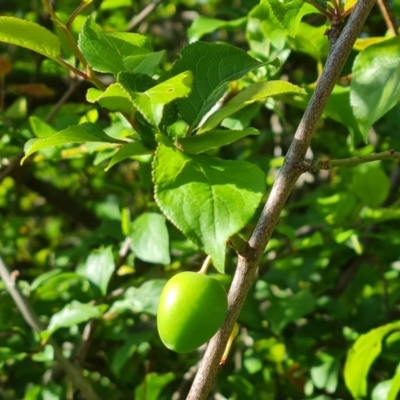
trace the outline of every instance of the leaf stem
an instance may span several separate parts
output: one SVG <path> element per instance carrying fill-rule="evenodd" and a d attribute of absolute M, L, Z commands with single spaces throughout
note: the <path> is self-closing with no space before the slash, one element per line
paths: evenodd
<path fill-rule="evenodd" d="M 68 20 L 65 26 L 66 26 L 67 29 L 70 30 L 71 25 L 75 19 L 90 3 L 91 2 L 87 2 L 83 1 L 78 7 L 71 15 Z"/>
<path fill-rule="evenodd" d="M 85 69 L 88 67 L 87 61 L 86 60 L 80 51 L 74 39 L 71 34 L 70 30 L 67 27 L 58 17 L 48 0 L 42 0 L 43 3 L 46 9 L 49 13 L 52 20 L 58 26 L 68 43 L 75 56 L 81 63 Z"/>
<path fill-rule="evenodd" d="M 320 13 L 324 15 L 330 20 L 331 20 L 332 16 L 330 13 L 320 6 L 313 0 L 306 0 L 306 1 L 317 9 Z"/>
<path fill-rule="evenodd" d="M 341 18 L 342 16 L 342 20 L 343 19 L 352 13 L 355 7 L 355 3 L 354 5 L 350 7 L 342 13 Z"/>
<path fill-rule="evenodd" d="M 334 6 L 335 11 L 337 15 L 341 15 L 342 9 L 341 11 L 341 6 L 338 1 L 339 0 L 331 0 L 331 1 Z"/>
<path fill-rule="evenodd" d="M 48 0 L 42 0 L 44 6 L 49 13 L 51 18 L 61 31 L 63 35 L 67 41 L 73 53 L 82 65 L 86 73 L 79 70 L 66 62 L 60 58 L 55 59 L 64 66 L 78 75 L 91 82 L 100 90 L 104 90 L 105 87 L 98 77 L 91 68 L 88 64 L 85 58 L 79 48 L 74 38 L 71 33 L 70 28 L 68 24 L 71 20 L 71 23 L 78 13 L 84 9 L 90 2 L 83 2 L 74 12 L 69 19 L 66 25 L 59 19 L 54 10 L 50 4 Z"/>

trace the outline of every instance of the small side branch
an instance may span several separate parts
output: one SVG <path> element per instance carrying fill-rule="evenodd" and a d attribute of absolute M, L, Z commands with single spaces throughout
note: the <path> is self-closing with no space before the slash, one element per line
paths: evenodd
<path fill-rule="evenodd" d="M 23 295 L 16 284 L 3 260 L 0 255 L 0 277 L 9 293 L 13 299 L 24 319 L 31 328 L 40 333 L 42 329 L 42 326 L 35 312 Z M 73 383 L 81 392 L 84 397 L 88 400 L 100 400 L 90 383 L 84 376 L 81 369 L 63 356 L 62 350 L 52 338 L 48 342 L 53 346 L 55 357 L 60 366 L 69 377 Z"/>
<path fill-rule="evenodd" d="M 329 170 L 335 168 L 352 168 L 364 163 L 383 160 L 400 160 L 400 153 L 393 150 L 389 150 L 383 152 L 371 154 L 366 156 L 346 158 L 347 159 L 327 160 L 320 160 L 316 159 L 310 160 L 304 160 L 296 164 L 295 167 L 299 169 L 302 172 L 316 172 L 320 170 Z"/>
<path fill-rule="evenodd" d="M 128 31 L 128 32 L 133 30 L 149 15 L 162 3 L 162 0 L 156 0 L 148 4 L 140 13 L 133 17 L 131 21 L 130 21 L 126 30 Z"/>
<path fill-rule="evenodd" d="M 244 254 L 248 252 L 249 250 L 249 245 L 247 241 L 242 238 L 239 234 L 234 235 L 228 239 L 228 245 L 232 246 L 235 251 L 239 254 Z"/>
<path fill-rule="evenodd" d="M 41 325 L 34 311 L 28 302 L 27 302 L 17 286 L 15 281 L 12 277 L 0 255 L 0 276 L 7 290 L 13 299 L 24 319 L 31 328 L 38 332 L 40 332 L 42 329 Z"/>
<path fill-rule="evenodd" d="M 395 36 L 399 35 L 397 22 L 396 17 L 392 10 L 388 0 L 377 0 L 380 9 L 384 19 L 388 28 L 394 36 Z"/>

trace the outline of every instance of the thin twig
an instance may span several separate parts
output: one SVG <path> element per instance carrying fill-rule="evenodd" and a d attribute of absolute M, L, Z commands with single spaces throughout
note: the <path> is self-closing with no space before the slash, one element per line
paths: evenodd
<path fill-rule="evenodd" d="M 357 4 L 336 44 L 331 51 L 323 72 L 319 80 L 315 91 L 302 118 L 290 147 L 286 156 L 284 164 L 275 182 L 261 216 L 249 242 L 251 249 L 243 255 L 239 255 L 237 269 L 229 293 L 229 306 L 227 316 L 222 326 L 209 344 L 188 396 L 186 400 L 205 400 L 214 385 L 217 376 L 219 363 L 229 337 L 240 312 L 265 248 L 271 236 L 286 201 L 301 173 L 296 169 L 295 164 L 303 160 L 317 126 L 319 120 L 336 82 L 351 52 L 353 46 L 375 1 L 376 0 L 360 0 Z"/>
<path fill-rule="evenodd" d="M 394 36 L 398 36 L 399 35 L 398 26 L 396 18 L 396 16 L 393 12 L 389 3 L 388 0 L 377 0 L 380 9 L 384 19 L 388 28 Z"/>
<path fill-rule="evenodd" d="M 6 177 L 10 175 L 15 168 L 19 165 L 24 155 L 24 152 L 22 151 L 16 155 L 9 163 L 3 171 L 1 171 L 0 176 L 0 184 Z"/>
<path fill-rule="evenodd" d="M 13 299 L 24 319 L 31 328 L 40 333 L 43 328 L 35 312 L 31 306 L 26 300 L 13 279 L 0 255 L 0 276 L 7 290 Z M 88 400 L 100 400 L 89 382 L 83 375 L 82 370 L 77 366 L 73 364 L 64 357 L 62 353 L 62 350 L 52 338 L 48 342 L 53 346 L 55 358 L 60 366 L 69 377 L 75 386 L 81 391 L 83 396 Z"/>
<path fill-rule="evenodd" d="M 142 21 L 162 3 L 162 0 L 155 0 L 147 5 L 141 12 L 133 17 L 129 23 L 127 29 L 125 30 L 130 31 L 131 31 L 137 27 Z"/>
<path fill-rule="evenodd" d="M 186 391 L 190 381 L 191 381 L 197 372 L 199 367 L 199 364 L 194 364 L 183 376 L 183 378 L 179 386 L 173 394 L 171 400 L 184 400 Z"/>
<path fill-rule="evenodd" d="M 12 277 L 7 268 L 3 260 L 0 255 L 0 276 L 7 290 L 13 299 L 18 308 L 26 322 L 35 330 L 39 332 L 42 330 L 41 324 L 34 311 L 30 305 L 25 299 L 17 286 L 15 281 Z"/>
<path fill-rule="evenodd" d="M 328 160 L 304 160 L 297 164 L 297 167 L 303 172 L 316 172 L 320 170 L 329 170 L 333 168 L 339 167 L 344 168 L 352 168 L 364 163 L 376 161 L 392 159 L 395 160 L 395 159 L 400 160 L 400 152 L 396 152 L 393 150 L 389 150 L 383 152 L 371 154 L 366 156 L 354 157 L 344 159 Z"/>
<path fill-rule="evenodd" d="M 47 123 L 51 122 L 60 109 L 80 85 L 83 81 L 82 79 L 77 78 L 76 80 L 72 81 L 67 90 L 46 116 L 45 120 Z"/>

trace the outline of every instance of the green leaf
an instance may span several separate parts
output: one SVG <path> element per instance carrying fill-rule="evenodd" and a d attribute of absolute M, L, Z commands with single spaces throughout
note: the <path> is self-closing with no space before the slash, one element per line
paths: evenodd
<path fill-rule="evenodd" d="M 289 43 L 291 48 L 297 51 L 302 52 L 307 54 L 316 60 L 316 61 L 321 62 L 325 59 L 328 53 L 329 49 L 329 40 L 325 34 L 326 26 L 322 26 L 316 27 L 311 25 L 304 22 L 301 22 L 298 28 L 297 36 L 293 38 L 289 38 Z"/>
<path fill-rule="evenodd" d="M 107 313 L 114 314 L 112 313 L 119 314 L 126 312 L 133 313 L 145 313 L 156 316 L 160 295 L 167 281 L 163 279 L 155 279 L 153 280 L 149 280 L 143 283 L 139 288 L 131 287 L 127 289 L 124 295 L 124 299 L 115 301 Z"/>
<path fill-rule="evenodd" d="M 92 305 L 80 303 L 80 302 L 75 300 L 56 313 L 52 315 L 47 330 L 41 333 L 43 339 L 47 340 L 54 332 L 61 328 L 69 327 L 73 325 L 79 324 L 87 321 L 91 319 L 96 319 L 101 318 L 102 314 L 98 307 Z"/>
<path fill-rule="evenodd" d="M 202 134 L 197 134 L 197 135 L 185 138 L 179 138 L 178 142 L 184 151 L 188 153 L 197 154 L 211 149 L 220 147 L 234 142 L 240 139 L 249 135 L 259 135 L 260 132 L 254 128 L 248 128 L 243 130 L 224 130 L 222 129 L 209 131 Z"/>
<path fill-rule="evenodd" d="M 121 71 L 152 73 L 163 56 L 164 52 L 159 52 L 152 55 L 153 49 L 148 39 L 144 36 L 139 34 L 118 32 L 107 33 L 103 33 L 91 17 L 88 17 L 81 29 L 79 37 L 78 45 L 90 66 L 97 71 L 116 75 Z"/>
<path fill-rule="evenodd" d="M 38 138 L 47 137 L 52 135 L 56 133 L 56 132 L 53 127 L 52 127 L 44 121 L 38 117 L 36 116 L 30 116 L 29 119 L 29 123 L 31 128 L 34 133 Z"/>
<path fill-rule="evenodd" d="M 337 84 L 334 88 L 332 93 L 324 110 L 323 116 L 327 117 L 344 125 L 349 129 L 353 137 L 354 137 L 360 133 L 358 125 L 353 113 L 350 103 L 350 87 L 342 87 Z M 305 110 L 314 90 L 313 88 L 307 88 L 308 93 L 306 96 L 290 95 L 284 97 L 283 101 L 301 108 Z"/>
<path fill-rule="evenodd" d="M 120 162 L 126 159 L 136 155 L 141 155 L 150 154 L 153 152 L 146 147 L 141 141 L 138 140 L 131 143 L 126 144 L 121 147 L 116 154 L 114 154 L 105 170 L 108 171 L 111 167 Z"/>
<path fill-rule="evenodd" d="M 250 56 L 241 49 L 225 44 L 218 44 L 202 42 L 196 42 L 183 48 L 180 54 L 181 58 L 175 64 L 171 72 L 172 76 L 188 70 L 193 71 L 194 81 L 191 93 L 187 98 L 178 100 L 179 111 L 183 118 L 194 128 L 198 126 L 203 118 L 211 109 L 227 90 L 227 86 L 230 81 L 236 80 L 242 77 L 250 71 L 263 65 L 263 64 Z"/>
<path fill-rule="evenodd" d="M 11 349 L 12 348 L 4 347 L 0 347 L 0 365 L 5 362 L 11 360 L 16 360 L 14 361 L 22 360 L 26 357 L 27 353 L 21 352 L 16 352 Z"/>
<path fill-rule="evenodd" d="M 352 171 L 353 177 L 350 186 L 351 191 L 355 194 L 366 204 L 371 207 L 378 207 L 387 197 L 389 193 L 391 184 L 390 185 L 390 180 L 383 170 L 379 161 L 375 162 L 365 163 L 358 166 Z"/>
<path fill-rule="evenodd" d="M 254 165 L 243 161 L 229 161 L 198 155 L 190 155 L 183 153 L 177 149 L 164 137 L 160 137 L 160 142 L 155 157 L 153 167 L 153 177 L 155 185 L 155 197 L 161 209 L 168 219 L 172 222 L 195 243 L 204 249 L 207 254 L 211 255 L 214 264 L 218 271 L 223 272 L 224 268 L 226 240 L 241 229 L 252 217 L 258 206 L 265 189 L 265 177 L 263 172 Z"/>
<path fill-rule="evenodd" d="M 274 15 L 290 36 L 295 37 L 297 33 L 301 20 L 303 16 L 308 14 L 317 12 L 315 8 L 310 4 L 303 0 L 287 0 L 283 1 L 277 0 L 267 0 L 270 6 Z"/>
<path fill-rule="evenodd" d="M 114 10 L 123 7 L 130 7 L 133 5 L 132 4 L 131 0 L 103 0 L 100 5 L 99 9 L 102 10 Z"/>
<path fill-rule="evenodd" d="M 124 377 L 126 372 L 123 368 L 132 358 L 133 355 L 144 345 L 151 341 L 155 333 L 155 330 L 138 330 L 134 332 L 130 332 L 129 336 L 125 339 L 123 345 L 118 348 L 114 353 L 111 361 L 109 365 L 113 373 L 116 377 L 120 378 Z"/>
<path fill-rule="evenodd" d="M 35 152 L 45 148 L 66 144 L 73 143 L 95 142 L 118 143 L 126 143 L 120 140 L 116 139 L 109 136 L 101 129 L 97 125 L 90 123 L 84 123 L 79 125 L 73 125 L 48 137 L 32 139 L 27 142 L 24 147 L 25 156 L 21 161 L 21 165 L 27 157 Z"/>
<path fill-rule="evenodd" d="M 133 103 L 135 107 L 145 118 L 148 122 L 155 126 L 158 126 L 162 119 L 163 115 L 164 106 L 177 99 L 188 96 L 191 91 L 191 87 L 193 82 L 193 75 L 191 71 L 186 71 L 169 79 L 157 85 L 142 93 L 132 92 L 130 94 Z"/>
<path fill-rule="evenodd" d="M 284 64 L 290 53 L 287 43 L 287 33 L 276 19 L 272 13 L 272 11 L 267 1 L 261 1 L 259 5 L 253 8 L 248 15 L 248 23 L 246 31 L 246 37 L 253 55 L 254 53 L 260 60 L 271 60 L 278 58 L 281 64 Z M 279 66 L 275 68 L 266 67 L 267 77 L 271 73 L 275 75 Z"/>
<path fill-rule="evenodd" d="M 143 79 L 143 75 L 139 74 L 123 73 L 118 75 L 119 82 L 112 84 L 103 92 L 97 89 L 89 89 L 87 96 L 88 101 L 93 102 L 99 102 L 100 105 L 112 111 L 123 111 L 132 114 L 134 110 L 138 110 L 151 125 L 158 126 L 161 121 L 163 116 L 164 106 L 170 103 L 178 98 L 187 97 L 190 93 L 193 80 L 193 75 L 191 71 L 186 71 L 154 86 L 153 84 L 154 80 L 149 79 Z M 148 89 L 149 85 L 153 86 Z"/>
<path fill-rule="evenodd" d="M 327 9 L 327 0 L 314 0 L 316 4 L 320 6 L 321 8 L 326 9 Z"/>
<path fill-rule="evenodd" d="M 24 120 L 27 118 L 28 110 L 28 105 L 26 97 L 19 97 L 9 106 L 4 114 L 6 118 L 14 120 Z"/>
<path fill-rule="evenodd" d="M 398 371 L 395 375 L 391 381 L 391 386 L 389 391 L 388 396 L 386 400 L 396 400 L 400 391 L 400 371 Z"/>
<path fill-rule="evenodd" d="M 212 129 L 215 127 L 224 119 L 248 105 L 252 103 L 269 97 L 287 93 L 307 94 L 304 89 L 285 81 L 268 81 L 266 82 L 259 82 L 248 87 L 234 97 L 221 108 L 214 113 L 199 129 L 198 133 L 202 133 Z"/>
<path fill-rule="evenodd" d="M 275 333 L 280 334 L 285 327 L 290 323 L 296 321 L 305 315 L 314 311 L 316 307 L 316 301 L 314 296 L 307 288 L 290 297 L 281 299 L 282 298 L 273 298 L 271 302 L 271 306 L 267 309 L 266 314 L 267 319 Z"/>
<path fill-rule="evenodd" d="M 366 396 L 367 392 L 367 376 L 373 362 L 380 353 L 382 349 L 382 341 L 386 335 L 392 331 L 400 328 L 400 321 L 397 321 L 372 330 L 365 334 L 360 336 L 354 344 L 348 353 L 344 369 L 344 378 L 347 387 L 355 399 Z"/>
<path fill-rule="evenodd" d="M 117 111 L 126 113 L 131 115 L 134 111 L 134 107 L 131 99 L 127 90 L 119 83 L 114 83 L 109 86 L 103 91 L 93 88 L 89 88 L 86 97 L 87 101 L 91 103 L 99 103 L 101 107 L 105 108 L 111 111 Z"/>
<path fill-rule="evenodd" d="M 240 375 L 230 375 L 227 379 L 229 386 L 233 388 L 235 392 L 241 400 L 250 400 L 256 398 L 256 388 L 254 383 L 244 377 Z"/>
<path fill-rule="evenodd" d="M 365 141 L 368 139 L 368 132 L 371 126 L 398 103 L 400 96 L 400 37 L 394 37 L 394 38 L 369 46 L 357 56 L 354 62 L 350 98 L 354 113 Z"/>
<path fill-rule="evenodd" d="M 334 393 L 337 387 L 340 370 L 340 359 L 324 354 L 323 363 L 320 365 L 312 367 L 310 371 L 311 378 L 315 386 L 319 389 L 325 390 L 329 393 Z"/>
<path fill-rule="evenodd" d="M 164 50 L 156 52 L 152 52 L 144 55 L 135 55 L 126 57 L 124 60 L 125 69 L 132 72 L 145 74 L 151 76 L 153 76 L 159 68 L 160 63 L 165 54 Z"/>
<path fill-rule="evenodd" d="M 221 122 L 221 126 L 233 130 L 242 130 L 247 128 L 250 126 L 253 119 L 260 115 L 260 110 L 262 106 L 262 102 L 256 102 L 247 106 L 230 116 L 225 119 Z"/>
<path fill-rule="evenodd" d="M 245 25 L 247 21 L 247 17 L 240 18 L 230 21 L 222 20 L 200 16 L 196 18 L 188 30 L 188 34 L 189 42 L 194 42 L 198 40 L 203 36 L 207 34 L 215 31 L 219 29 L 224 29 L 237 28 L 241 27 Z"/>
<path fill-rule="evenodd" d="M 144 261 L 152 263 L 169 264 L 170 262 L 169 237 L 165 219 L 161 214 L 155 213 L 143 213 L 132 222 L 130 235 L 131 241 L 131 249 L 138 258 Z"/>
<path fill-rule="evenodd" d="M 87 283 L 83 277 L 73 272 L 64 272 L 60 269 L 54 269 L 38 276 L 32 283 L 30 287 L 31 292 L 34 292 L 35 297 L 46 301 L 59 299 L 59 295 L 64 292 L 73 295 L 72 288 L 79 286 L 79 284 L 83 285 Z"/>
<path fill-rule="evenodd" d="M 152 400 L 156 400 L 160 399 L 160 395 L 164 387 L 166 386 L 175 379 L 175 375 L 172 371 L 165 374 L 158 374 L 154 372 L 150 372 L 144 377 L 145 381 L 135 389 L 135 394 L 134 398 L 139 399 Z"/>
<path fill-rule="evenodd" d="M 32 355 L 32 360 L 36 362 L 52 362 L 54 359 L 54 348 L 50 345 L 45 345 L 43 349 L 44 350 Z"/>
<path fill-rule="evenodd" d="M 375 224 L 391 220 L 396 220 L 400 219 L 400 209 L 386 208 L 382 208 L 378 209 L 376 208 L 372 209 L 368 207 L 364 207 L 361 211 L 359 215 L 362 220 L 365 220 L 369 223 L 373 223 Z"/>
<path fill-rule="evenodd" d="M 107 289 L 109 281 L 115 269 L 115 264 L 112 252 L 111 247 L 107 247 L 107 248 L 91 252 L 84 265 L 78 268 L 77 273 L 82 276 L 87 278 L 94 286 L 98 290 L 99 294 L 103 296 L 107 294 Z"/>
<path fill-rule="evenodd" d="M 61 50 L 61 45 L 58 37 L 51 32 L 40 25 L 32 22 L 17 18 L 11 17 L 0 16 L 0 41 L 24 47 L 39 53 L 47 57 L 55 60 L 59 57 Z"/>
<path fill-rule="evenodd" d="M 126 89 L 131 92 L 144 92 L 156 85 L 157 81 L 147 75 L 138 73 L 126 72 L 120 72 L 117 77 L 117 81 Z"/>
<path fill-rule="evenodd" d="M 372 391 L 371 396 L 371 400 L 389 400 L 388 394 L 391 387 L 392 380 L 387 380 L 380 382 L 376 385 Z M 397 399 L 392 399 L 395 400 Z"/>

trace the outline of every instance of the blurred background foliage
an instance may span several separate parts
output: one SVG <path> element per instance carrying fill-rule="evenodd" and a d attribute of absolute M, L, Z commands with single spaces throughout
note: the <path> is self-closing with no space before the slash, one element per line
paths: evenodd
<path fill-rule="evenodd" d="M 98 143 L 43 150 L 20 167 L 23 145 L 30 138 L 47 134 L 84 121 L 98 122 L 108 134 L 116 136 L 131 128 L 119 113 L 110 113 L 84 101 L 89 84 L 76 80 L 58 65 L 22 48 L 0 44 L 1 111 L 0 128 L 0 253 L 35 310 L 68 357 L 81 364 L 87 376 L 104 399 L 184 399 L 204 349 L 185 355 L 177 355 L 163 347 L 156 333 L 155 317 L 158 297 L 167 278 L 181 270 L 198 270 L 205 256 L 161 215 L 153 198 L 151 176 L 151 156 L 132 157 L 104 172 L 111 149 Z M 347 351 L 359 335 L 400 317 L 400 270 L 399 201 L 400 167 L 393 161 L 366 164 L 355 168 L 303 174 L 290 198 L 261 263 L 256 280 L 240 317 L 241 328 L 228 361 L 221 372 L 211 398 L 247 400 L 298 399 L 328 400 L 352 398 L 344 385 L 342 370 Z M 296 37 L 291 39 L 273 17 L 266 3 L 247 1 L 157 1 L 105 0 L 94 3 L 73 21 L 72 30 L 75 36 L 89 13 L 105 31 L 131 31 L 148 35 L 155 50 L 167 50 L 162 67 L 168 71 L 183 46 L 192 40 L 221 41 L 238 46 L 263 61 L 278 57 L 282 67 L 262 67 L 239 84 L 269 78 L 286 79 L 311 91 L 328 53 L 325 20 L 318 14 L 307 16 Z M 52 348 L 29 328 L 0 281 L 0 399 L 78 399 L 69 380 L 54 363 Z M 304 99 L 290 98 L 251 104 L 225 122 L 226 126 L 256 127 L 261 132 L 212 153 L 218 157 L 251 161 L 265 171 L 270 189 L 307 103 Z M 400 109 L 398 104 L 369 131 L 369 144 L 365 144 L 349 110 L 347 80 L 338 85 L 309 150 L 308 157 L 337 159 L 400 148 Z M 400 359 L 400 342 L 384 342 L 382 353 L 371 369 L 368 382 L 369 398 L 386 400 L 382 384 L 393 376 Z M 11 15 L 34 21 L 56 32 L 40 1 L 17 0 L 0 4 L 1 15 Z M 385 35 L 387 28 L 378 8 L 374 9 L 363 32 L 364 37 Z M 54 5 L 59 18 L 66 21 L 79 3 L 74 0 L 59 0 Z M 218 276 L 228 288 L 236 263 L 235 252 L 228 251 L 226 274 Z M 242 233 L 247 238 L 255 226 L 258 213 Z M 342 76 L 350 74 L 355 50 Z M 63 46 L 64 57 L 72 57 L 67 45 Z M 400 10 L 400 2 L 394 1 L 395 10 Z"/>

